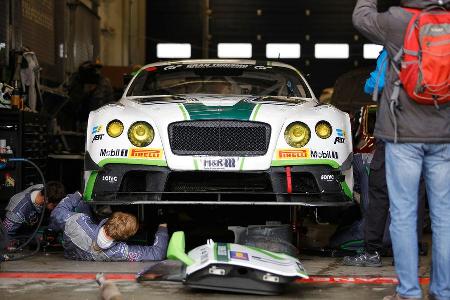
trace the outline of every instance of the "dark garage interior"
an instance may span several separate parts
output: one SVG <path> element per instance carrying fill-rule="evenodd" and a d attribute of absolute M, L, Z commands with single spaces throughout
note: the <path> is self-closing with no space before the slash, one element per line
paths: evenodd
<path fill-rule="evenodd" d="M 449 0 L 277 0 L 0 0 L 0 251 L 0 299 L 229 299 L 264 295 L 268 299 L 450 299 L 450 282 L 445 267 L 450 264 L 448 230 L 450 194 L 447 185 L 450 166 L 450 23 Z"/>

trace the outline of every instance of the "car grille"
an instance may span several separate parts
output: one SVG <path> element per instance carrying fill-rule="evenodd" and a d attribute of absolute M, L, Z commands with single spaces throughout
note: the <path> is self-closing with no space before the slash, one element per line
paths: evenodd
<path fill-rule="evenodd" d="M 227 120 L 201 120 L 197 121 L 186 121 L 171 123 L 168 128 L 170 145 L 173 153 L 177 155 L 200 155 L 223 156 L 261 156 L 266 154 L 269 145 L 271 129 L 270 125 L 262 122 Z"/>

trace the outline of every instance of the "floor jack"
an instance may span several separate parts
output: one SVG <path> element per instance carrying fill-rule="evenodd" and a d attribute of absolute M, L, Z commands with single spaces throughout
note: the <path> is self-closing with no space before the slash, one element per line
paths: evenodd
<path fill-rule="evenodd" d="M 302 264 L 298 259 L 285 254 L 271 252 L 259 248 L 230 243 L 219 243 L 209 240 L 205 244 L 185 253 L 185 239 L 184 232 L 175 232 L 172 236 L 168 248 L 167 257 L 172 260 L 177 260 L 181 262 L 183 267 L 179 269 L 180 274 L 179 279 L 187 286 L 193 288 L 263 295 L 276 295 L 282 293 L 288 284 L 299 278 L 309 278 Z M 146 274 L 157 273 L 158 266 L 153 266 L 137 275 L 137 281 L 145 280 Z M 160 266 L 159 269 L 167 269 Z"/>

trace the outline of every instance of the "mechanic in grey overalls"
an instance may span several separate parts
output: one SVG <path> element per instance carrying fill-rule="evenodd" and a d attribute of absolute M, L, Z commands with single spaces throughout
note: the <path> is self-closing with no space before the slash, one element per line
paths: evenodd
<path fill-rule="evenodd" d="M 111 217 L 103 220 L 98 224 L 94 221 L 92 216 L 84 213 L 78 213 L 74 210 L 84 203 L 80 194 L 79 197 L 69 197 L 65 199 L 52 211 L 51 218 L 51 225 L 53 229 L 64 231 L 64 256 L 69 259 L 91 261 L 142 261 L 163 260 L 166 256 L 168 241 L 168 233 L 166 224 L 160 224 L 155 236 L 153 245 L 149 246 L 128 245 L 123 241 L 134 235 L 138 229 L 138 225 L 136 217 L 130 214 L 119 212 L 113 213 Z"/>
<path fill-rule="evenodd" d="M 34 226 L 39 220 L 45 201 L 42 183 L 37 185 L 34 185 L 15 195 L 11 198 L 6 208 L 6 214 L 3 223 L 4 228 L 9 236 L 13 236 L 16 235 L 21 227 Z M 47 203 L 46 208 L 50 211 L 54 208 L 65 195 L 64 186 L 59 182 L 47 182 Z"/>

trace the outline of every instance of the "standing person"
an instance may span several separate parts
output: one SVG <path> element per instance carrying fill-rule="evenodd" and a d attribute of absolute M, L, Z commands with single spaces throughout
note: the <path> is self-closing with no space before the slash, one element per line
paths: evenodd
<path fill-rule="evenodd" d="M 97 223 L 93 219 L 91 215 L 76 212 L 77 208 L 82 206 L 82 196 L 66 198 L 58 205 L 52 213 L 51 217 L 54 230 L 63 230 L 64 246 L 64 256 L 69 259 L 89 261 L 142 261 L 163 260 L 166 256 L 168 241 L 168 235 L 167 224 L 160 224 L 155 236 L 153 245 L 149 246 L 128 245 L 124 241 L 135 235 L 138 229 L 138 225 L 136 217 L 128 213 L 118 212 L 113 213 L 112 216 Z"/>
<path fill-rule="evenodd" d="M 412 99 L 402 85 L 398 85 L 399 77 L 392 63 L 388 68 L 386 82 L 380 101 L 380 105 L 375 128 L 375 138 L 386 140 L 386 173 L 390 204 L 391 225 L 390 230 L 394 253 L 396 270 L 399 280 L 395 295 L 385 297 L 386 300 L 397 299 L 420 299 L 422 295 L 418 279 L 418 241 L 416 232 L 419 182 L 422 172 L 426 183 L 433 232 L 432 257 L 432 273 L 429 293 L 437 300 L 450 300 L 450 186 L 450 104 L 430 105 L 419 104 Z M 358 30 L 374 43 L 381 44 L 387 49 L 389 58 L 392 62 L 402 48 L 408 24 L 415 14 L 400 7 L 391 7 L 386 13 L 377 13 L 377 0 L 358 0 L 353 15 L 353 23 Z M 402 1 L 403 6 L 434 4 L 439 1 L 421 0 Z M 438 63 L 444 66 L 439 72 L 446 72 L 448 78 L 450 65 L 449 56 L 444 55 Z M 440 0 L 439 3 L 449 6 L 449 0 Z"/>
<path fill-rule="evenodd" d="M 3 223 L 4 228 L 9 236 L 14 236 L 21 228 L 34 226 L 39 220 L 45 201 L 42 183 L 37 185 L 34 185 L 15 195 L 11 198 L 6 208 L 6 214 Z M 60 182 L 51 181 L 46 184 L 47 200 L 46 209 L 50 211 L 61 201 L 65 194 L 64 187 Z"/>

